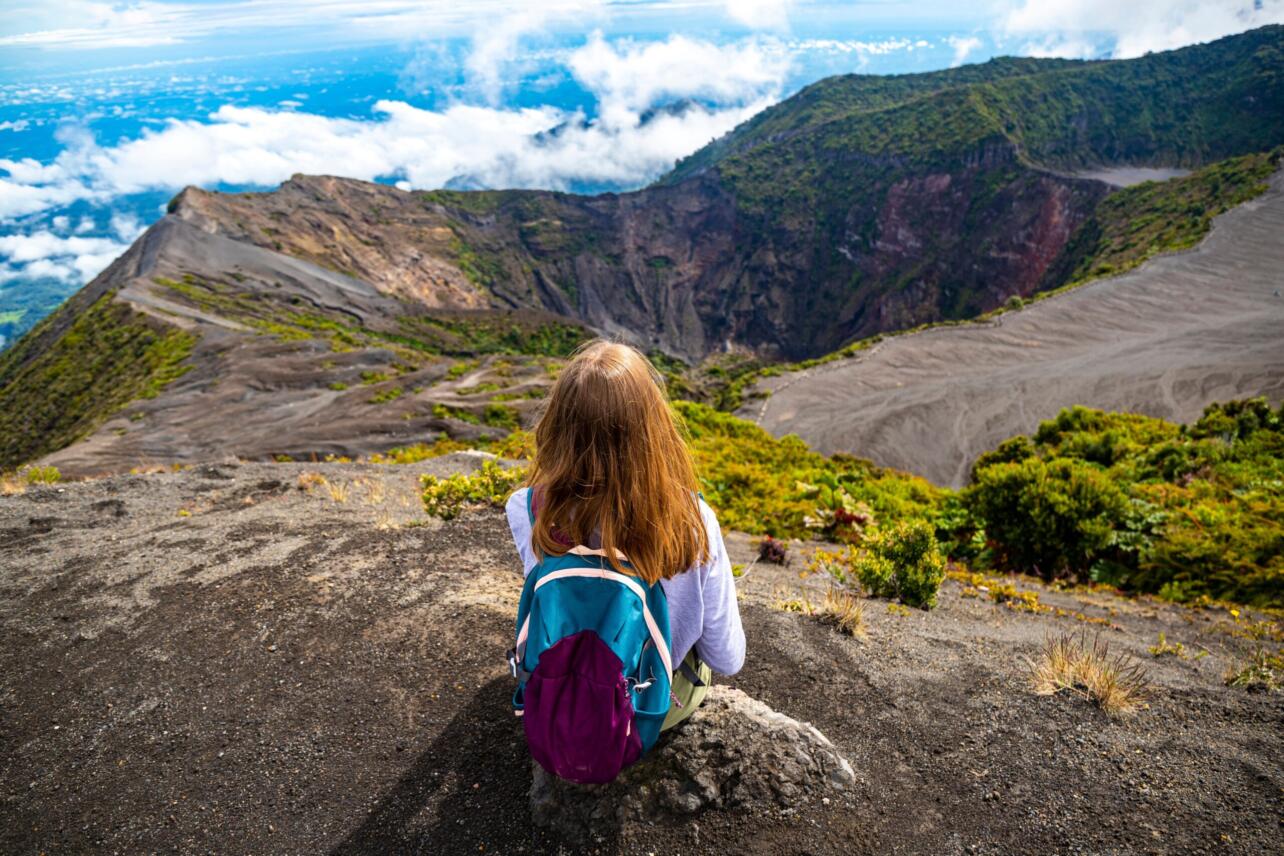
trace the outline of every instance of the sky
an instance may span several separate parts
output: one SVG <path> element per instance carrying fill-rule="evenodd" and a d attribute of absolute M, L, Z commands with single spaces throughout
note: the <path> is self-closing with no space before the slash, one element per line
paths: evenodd
<path fill-rule="evenodd" d="M 134 2 L 7 0 L 0 7 L 0 348 L 102 269 L 159 216 L 172 195 L 188 184 L 228 190 L 272 187 L 297 172 L 335 174 L 417 188 L 539 187 L 584 192 L 633 189 L 654 180 L 684 156 L 808 83 L 836 73 L 886 74 L 933 70 L 1007 54 L 1085 58 L 1132 57 L 1284 21 L 1284 0 L 992 0 L 969 4 L 939 0 L 850 2 L 789 0 L 447 0 L 138 0 Z"/>

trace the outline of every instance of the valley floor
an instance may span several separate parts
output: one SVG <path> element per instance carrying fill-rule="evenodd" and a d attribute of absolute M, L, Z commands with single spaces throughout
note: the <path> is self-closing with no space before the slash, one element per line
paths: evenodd
<path fill-rule="evenodd" d="M 0 847 L 4 853 L 139 852 L 302 853 L 531 853 L 557 849 L 531 829 L 527 809 L 529 762 L 507 700 L 512 687 L 503 661 L 519 591 L 518 567 L 501 512 L 473 512 L 449 523 L 423 522 L 416 491 L 418 473 L 471 469 L 476 458 L 458 455 L 409 466 L 219 463 L 184 470 L 43 487 L 0 499 Z M 640 840 L 606 842 L 602 853 L 1278 853 L 1284 796 L 1284 696 L 1223 687 L 1222 674 L 1260 643 L 1244 637 L 1251 617 L 1085 593 L 1039 591 L 1067 616 L 1012 612 L 947 581 L 938 610 L 898 614 L 883 601 L 866 601 L 867 640 L 852 639 L 813 619 L 776 608 L 781 598 L 823 591 L 815 578 L 800 579 L 798 557 L 785 569 L 754 564 L 739 582 L 751 656 L 731 683 L 782 712 L 815 723 L 851 761 L 860 781 L 848 795 L 772 818 L 716 811 Z M 1115 722 L 1078 697 L 1032 695 L 1025 672 L 1047 633 L 1082 628 L 1100 631 L 1113 647 L 1142 659 L 1154 687 L 1147 708 Z M 1162 632 L 1196 656 L 1153 658 L 1146 651 Z M 730 534 L 733 560 L 748 563 L 754 550 L 748 536 Z"/>
<path fill-rule="evenodd" d="M 1140 413 L 1178 422 L 1193 421 L 1208 403 L 1264 395 L 1277 404 L 1284 392 L 1284 173 L 1276 173 L 1266 194 L 1220 216 L 1206 240 L 1193 251 L 1155 258 L 1131 272 L 1056 295 L 990 322 L 934 329 L 890 338 L 856 356 L 763 381 L 767 399 L 749 402 L 741 412 L 775 434 L 796 433 L 819 452 L 847 452 L 951 486 L 962 486 L 976 457 L 1013 435 L 1032 432 L 1042 421 L 1073 405 Z"/>

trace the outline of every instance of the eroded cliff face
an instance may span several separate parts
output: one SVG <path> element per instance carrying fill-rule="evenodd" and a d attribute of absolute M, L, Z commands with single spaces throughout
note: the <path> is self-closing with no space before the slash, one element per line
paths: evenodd
<path fill-rule="evenodd" d="M 272 193 L 228 195 L 188 189 L 172 204 L 172 215 L 204 230 L 303 259 L 369 283 L 384 294 L 427 309 L 537 308 L 574 318 L 608 334 L 694 361 L 720 350 L 750 350 L 768 358 L 804 358 L 831 351 L 854 338 L 941 319 L 971 316 L 995 307 L 1012 295 L 1027 296 L 1043 284 L 1050 265 L 1107 190 L 1106 185 L 1038 172 L 1018 163 L 1010 149 L 1000 148 L 945 168 L 916 170 L 876 164 L 850 164 L 848 180 L 862 184 L 848 206 L 821 212 L 749 216 L 713 173 L 628 194 L 586 197 L 540 191 L 404 192 L 391 187 L 337 178 L 297 176 Z"/>

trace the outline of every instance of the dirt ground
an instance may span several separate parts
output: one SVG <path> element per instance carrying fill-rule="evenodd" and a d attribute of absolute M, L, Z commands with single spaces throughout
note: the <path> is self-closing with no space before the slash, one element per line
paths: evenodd
<path fill-rule="evenodd" d="M 821 452 L 844 451 L 923 476 L 941 485 L 961 486 L 977 456 L 1015 434 L 1028 433 L 1066 407 L 1078 405 L 1140 413 L 1183 422 L 1194 420 L 1208 403 L 1265 394 L 1275 403 L 1284 397 L 1284 226 L 1284 173 L 1276 173 L 1266 194 L 1218 217 L 1208 238 L 1193 251 L 1155 258 L 1132 272 L 1071 290 L 985 323 L 935 329 L 888 339 L 857 356 L 765 380 L 762 387 L 771 397 L 748 403 L 741 413 L 775 434 L 795 433 Z"/>
<path fill-rule="evenodd" d="M 471 512 L 452 522 L 424 521 L 415 494 L 417 475 L 473 467 L 476 458 L 454 456 L 410 467 L 228 463 L 40 488 L 0 499 L 0 845 L 2 853 L 440 854 L 556 852 L 559 846 L 531 829 L 528 812 L 529 765 L 518 724 L 506 706 L 512 683 L 503 664 L 519 590 L 518 567 L 500 511 Z M 819 580 L 799 578 L 799 556 L 789 568 L 753 564 L 739 582 L 750 653 L 744 672 L 728 681 L 784 713 L 816 724 L 852 762 L 860 781 L 852 793 L 769 817 L 721 811 L 605 842 L 602 853 L 1271 853 L 1284 843 L 1284 696 L 1223 687 L 1222 673 L 1259 643 L 1242 637 L 1252 618 L 1085 593 L 1040 591 L 1043 601 L 1080 616 L 1016 613 L 947 582 L 937 611 L 900 614 L 878 600 L 866 601 L 867 640 L 846 637 L 814 619 L 775 608 L 781 598 L 821 593 Z M 1075 695 L 1034 696 L 1025 665 L 1050 631 L 1098 629 L 1113 647 L 1142 659 L 1153 686 L 1147 708 L 1115 722 Z M 1161 631 L 1195 656 L 1154 658 L 1146 651 Z M 752 539 L 733 533 L 727 539 L 736 562 L 752 560 Z"/>

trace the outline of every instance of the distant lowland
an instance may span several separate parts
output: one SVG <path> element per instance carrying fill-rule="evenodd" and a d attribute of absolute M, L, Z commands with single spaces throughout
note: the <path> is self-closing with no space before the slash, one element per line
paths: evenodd
<path fill-rule="evenodd" d="M 772 430 L 797 431 L 827 452 L 848 452 L 957 485 L 978 453 L 1073 404 L 1093 403 L 1182 421 L 1217 399 L 1281 395 L 1279 264 L 1276 241 L 1244 237 L 1278 224 L 1278 177 L 1284 133 L 1284 27 L 1272 26 L 1192 47 L 1119 62 L 1008 58 L 926 74 L 828 77 L 754 117 L 640 191 L 592 196 L 543 191 L 416 191 L 328 176 L 296 176 L 272 192 L 230 194 L 187 188 L 120 258 L 0 356 L 0 471 L 40 461 L 79 476 L 219 457 L 363 457 L 443 435 L 468 442 L 527 425 L 560 359 L 594 334 L 622 338 L 654 355 L 675 395 L 762 420 Z M 1217 244 L 1182 258 L 1209 269 L 1183 273 L 1152 257 L 1198 247 L 1211 231 Z M 950 383 L 967 362 L 966 400 L 923 393 L 924 385 Z M 950 325 L 893 342 L 883 336 Z"/>

